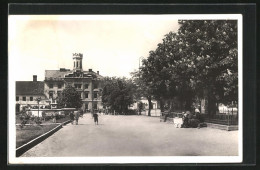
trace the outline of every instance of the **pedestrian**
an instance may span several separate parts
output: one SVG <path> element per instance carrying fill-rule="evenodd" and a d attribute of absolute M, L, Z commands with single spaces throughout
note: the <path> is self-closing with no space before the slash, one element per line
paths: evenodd
<path fill-rule="evenodd" d="M 80 109 L 80 117 L 84 118 L 83 117 L 84 113 L 82 109 Z"/>
<path fill-rule="evenodd" d="M 95 125 L 97 124 L 98 126 L 98 114 L 96 113 L 93 114 Z"/>
<path fill-rule="evenodd" d="M 72 110 L 70 113 L 70 117 L 71 123 L 72 125 L 74 120 L 74 115 Z"/>
<path fill-rule="evenodd" d="M 53 123 L 56 123 L 56 116 L 57 116 L 55 112 L 53 115 L 52 113 Z"/>
<path fill-rule="evenodd" d="M 76 125 L 78 125 L 78 120 L 80 115 L 80 111 L 76 111 L 75 113 L 75 117 Z"/>

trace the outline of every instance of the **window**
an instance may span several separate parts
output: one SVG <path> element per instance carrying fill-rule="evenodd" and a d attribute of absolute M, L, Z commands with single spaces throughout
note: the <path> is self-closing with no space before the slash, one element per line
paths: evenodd
<path fill-rule="evenodd" d="M 88 89 L 88 86 L 90 85 L 86 84 L 85 85 L 85 89 Z"/>
<path fill-rule="evenodd" d="M 58 88 L 61 89 L 62 88 L 62 84 L 58 84 Z"/>
<path fill-rule="evenodd" d="M 98 84 L 96 83 L 94 83 L 94 89 L 98 88 Z"/>
<path fill-rule="evenodd" d="M 95 102 L 94 107 L 94 109 L 97 109 L 97 104 Z"/>
<path fill-rule="evenodd" d="M 74 84 L 75 88 L 77 89 L 81 89 L 81 84 Z"/>
<path fill-rule="evenodd" d="M 33 101 L 33 97 L 30 97 L 30 101 Z"/>
<path fill-rule="evenodd" d="M 49 84 L 49 88 L 53 88 L 53 84 Z"/>
<path fill-rule="evenodd" d="M 78 95 L 79 93 L 81 100 L 82 98 L 82 94 L 84 93 L 78 92 Z"/>
<path fill-rule="evenodd" d="M 17 95 L 16 97 L 16 101 L 19 101 L 19 97 Z"/>
<path fill-rule="evenodd" d="M 53 98 L 53 91 L 49 91 L 49 98 Z"/>
<path fill-rule="evenodd" d="M 96 100 L 97 96 L 97 92 L 94 92 L 94 97 Z"/>
<path fill-rule="evenodd" d="M 60 97 L 61 97 L 62 92 L 61 91 L 57 91 L 57 96 Z"/>
<path fill-rule="evenodd" d="M 23 97 L 23 101 L 26 101 L 26 97 Z"/>
<path fill-rule="evenodd" d="M 78 67 L 78 61 L 77 63 L 77 69 Z"/>
<path fill-rule="evenodd" d="M 88 103 L 85 103 L 85 110 L 88 110 Z"/>
<path fill-rule="evenodd" d="M 88 98 L 88 92 L 85 92 L 85 98 Z"/>

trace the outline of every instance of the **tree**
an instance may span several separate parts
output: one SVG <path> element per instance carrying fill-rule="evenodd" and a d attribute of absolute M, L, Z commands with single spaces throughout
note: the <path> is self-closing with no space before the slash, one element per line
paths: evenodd
<path fill-rule="evenodd" d="M 138 106 L 139 115 L 141 115 L 141 113 L 145 106 L 144 107 L 144 103 L 140 102 L 139 101 L 137 106 Z"/>
<path fill-rule="evenodd" d="M 77 92 L 75 88 L 69 85 L 62 91 L 60 98 L 59 96 L 57 102 L 59 107 L 70 108 L 77 108 L 77 109 L 81 107 L 82 106 L 82 102 L 81 97 L 79 92 Z"/>
<path fill-rule="evenodd" d="M 151 88 L 148 83 L 147 84 L 144 78 L 141 69 L 140 71 L 136 71 L 131 73 L 132 79 L 135 86 L 134 91 L 134 96 L 136 100 L 140 100 L 142 96 L 143 97 L 146 97 L 148 101 L 148 116 L 151 116 L 152 102 L 152 95 Z"/>
<path fill-rule="evenodd" d="M 189 67 L 192 67 L 190 77 L 196 90 L 202 94 L 201 89 L 207 89 L 208 105 L 209 113 L 215 114 L 217 108 L 216 103 L 220 102 L 227 103 L 238 99 L 238 76 L 237 31 L 237 21 L 233 20 L 182 20 L 178 22 L 181 25 L 178 31 L 179 39 L 184 46 L 182 50 L 186 55 L 184 63 Z"/>
<path fill-rule="evenodd" d="M 208 101 L 208 106 L 210 113 L 215 113 L 217 108 L 215 104 L 219 102 L 228 103 L 232 101 L 237 101 L 238 83 L 237 37 L 237 21 L 231 20 L 179 20 L 180 27 L 177 33 L 171 32 L 165 35 L 162 43 L 159 43 L 156 50 L 150 51 L 149 56 L 143 63 L 142 73 L 146 83 L 151 85 L 153 95 L 163 101 L 171 100 L 172 102 L 174 97 L 178 97 L 182 106 L 183 102 L 185 109 L 190 109 L 192 102 L 196 96 L 201 98 L 207 95 Z"/>
<path fill-rule="evenodd" d="M 104 87 L 102 93 L 102 102 L 105 107 L 110 107 L 110 109 L 111 109 L 119 113 L 119 114 L 126 113 L 128 109 L 128 106 L 132 104 L 133 102 L 133 93 L 134 87 L 131 81 L 125 78 L 118 78 L 114 77 L 110 78 L 111 77 L 108 77 L 104 78 Z"/>

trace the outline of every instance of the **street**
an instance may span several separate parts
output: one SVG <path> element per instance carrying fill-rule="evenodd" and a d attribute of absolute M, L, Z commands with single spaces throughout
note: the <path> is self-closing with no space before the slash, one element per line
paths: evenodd
<path fill-rule="evenodd" d="M 74 125 L 68 124 L 51 136 L 22 155 L 22 157 L 41 157 L 90 156 L 238 156 L 238 131 L 225 131 L 217 129 L 205 128 L 198 129 L 196 128 L 175 128 L 173 124 L 162 122 L 159 121 L 159 117 L 138 116 L 104 115 L 99 115 L 99 125 L 95 125 L 93 119 L 90 114 L 85 114 L 84 117 L 79 119 L 79 125 Z"/>

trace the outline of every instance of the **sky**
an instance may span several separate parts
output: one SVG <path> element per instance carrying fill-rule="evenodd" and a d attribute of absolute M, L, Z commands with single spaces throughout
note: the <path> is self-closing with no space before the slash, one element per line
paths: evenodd
<path fill-rule="evenodd" d="M 37 75 L 39 81 L 43 81 L 45 70 L 57 70 L 61 68 L 73 69 L 73 62 L 72 53 L 83 53 L 83 70 L 93 69 L 95 71 L 99 71 L 102 76 L 107 76 L 130 77 L 130 73 L 138 69 L 141 57 L 147 58 L 150 50 L 155 50 L 158 43 L 162 42 L 165 35 L 171 31 L 176 32 L 179 26 L 177 18 L 170 15 L 102 15 L 87 15 L 73 16 L 33 15 L 27 16 L 11 15 L 8 20 L 8 56 L 10 69 L 15 70 L 15 81 L 32 81 L 32 76 Z"/>

